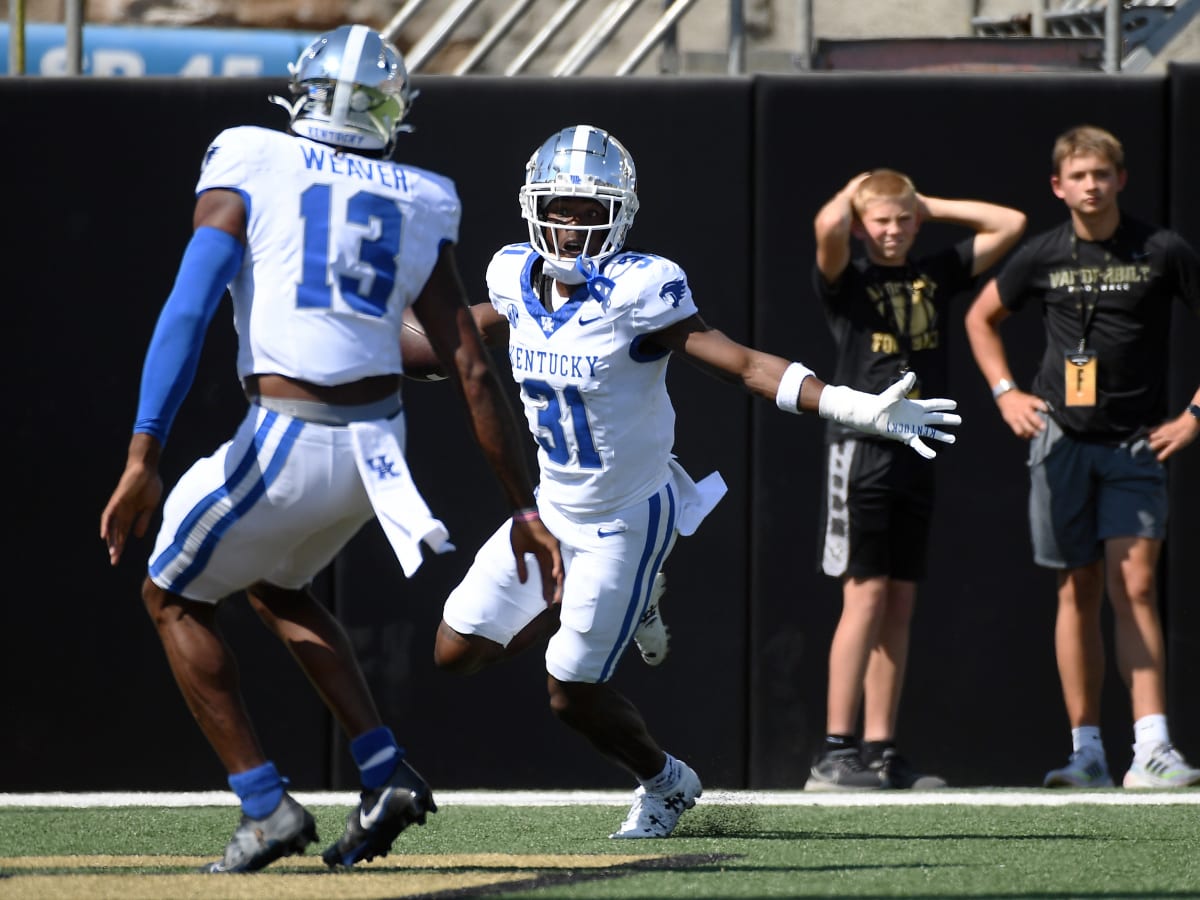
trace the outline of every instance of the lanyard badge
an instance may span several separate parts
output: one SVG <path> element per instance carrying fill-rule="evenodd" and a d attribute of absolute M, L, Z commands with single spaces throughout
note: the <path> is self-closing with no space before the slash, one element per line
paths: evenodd
<path fill-rule="evenodd" d="M 1066 407 L 1086 407 L 1095 406 L 1098 366 L 1097 353 L 1081 348 L 1065 355 L 1064 374 L 1064 395 Z"/>
<path fill-rule="evenodd" d="M 1064 356 L 1064 400 L 1067 407 L 1091 407 L 1096 406 L 1098 367 L 1098 357 L 1095 351 L 1087 349 L 1087 337 L 1099 304 L 1099 297 L 1092 282 L 1084 279 L 1082 269 L 1077 269 L 1077 276 L 1080 280 L 1079 312 L 1080 316 L 1080 337 L 1077 348 Z M 1079 266 L 1078 243 L 1076 236 L 1072 233 L 1072 257 L 1077 267 Z M 1106 248 L 1104 260 L 1106 265 L 1112 257 Z"/>

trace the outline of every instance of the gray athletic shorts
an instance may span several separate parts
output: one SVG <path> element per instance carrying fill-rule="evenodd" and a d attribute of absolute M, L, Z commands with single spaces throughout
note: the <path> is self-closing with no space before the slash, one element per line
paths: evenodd
<path fill-rule="evenodd" d="M 1031 477 L 1029 514 L 1035 563 L 1054 569 L 1081 567 L 1104 557 L 1104 540 L 1119 537 L 1142 537 L 1162 540 L 1165 536 L 1167 517 L 1166 470 L 1144 438 L 1117 446 L 1081 441 L 1065 434 L 1052 418 L 1046 417 L 1046 428 L 1031 441 L 1028 463 Z"/>

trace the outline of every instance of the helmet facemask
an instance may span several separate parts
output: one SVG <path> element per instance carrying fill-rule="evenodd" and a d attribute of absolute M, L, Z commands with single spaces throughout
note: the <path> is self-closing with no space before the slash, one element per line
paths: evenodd
<path fill-rule="evenodd" d="M 530 243 L 544 260 L 546 269 L 560 280 L 570 283 L 582 283 L 585 269 L 592 270 L 622 247 L 637 210 L 636 171 L 631 156 L 615 138 L 592 126 L 581 125 L 565 129 L 547 140 L 531 157 L 526 168 L 526 181 L 519 193 L 519 201 L 528 226 Z M 562 224 L 548 221 L 544 213 L 551 199 L 558 197 L 575 197 L 598 200 L 608 211 L 607 222 L 595 225 Z M 607 231 L 602 246 L 587 258 L 563 254 L 557 237 L 565 230 L 585 233 L 590 237 L 584 249 L 590 248 L 592 233 Z"/>
<path fill-rule="evenodd" d="M 384 155 L 390 154 L 397 132 L 412 130 L 401 123 L 417 93 L 411 90 L 403 59 L 394 46 L 365 25 L 341 27 L 316 39 L 290 67 L 292 102 L 275 96 L 270 99 L 289 110 L 292 131 L 303 137 L 355 151 L 384 151 Z"/>

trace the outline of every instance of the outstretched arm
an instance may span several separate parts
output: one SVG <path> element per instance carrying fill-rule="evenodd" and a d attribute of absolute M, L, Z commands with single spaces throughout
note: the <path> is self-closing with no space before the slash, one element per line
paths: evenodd
<path fill-rule="evenodd" d="M 935 427 L 961 424 L 961 417 L 951 412 L 956 406 L 954 401 L 945 399 L 909 400 L 905 396 L 915 382 L 915 374 L 910 373 L 877 396 L 843 386 L 827 385 L 804 365 L 742 345 L 709 326 L 696 314 L 654 334 L 653 342 L 677 353 L 719 379 L 741 385 L 751 392 L 774 401 L 779 408 L 789 412 L 817 412 L 821 416 L 863 431 L 905 443 L 926 459 L 936 455 L 923 438 L 953 443 L 956 437 Z"/>
<path fill-rule="evenodd" d="M 420 327 L 436 355 L 442 371 L 453 382 L 464 399 L 473 432 L 513 511 L 512 543 L 519 577 L 523 583 L 528 577 L 524 554 L 533 553 L 538 560 L 546 603 L 561 602 L 563 568 L 558 542 L 537 516 L 532 483 L 525 461 L 517 420 L 472 313 L 465 300 L 465 291 L 459 274 L 452 245 L 445 244 L 427 284 L 412 307 Z"/>

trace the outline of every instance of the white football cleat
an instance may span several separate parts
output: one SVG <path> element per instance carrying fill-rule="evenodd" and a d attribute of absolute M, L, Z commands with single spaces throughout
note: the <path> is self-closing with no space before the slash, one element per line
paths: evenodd
<path fill-rule="evenodd" d="M 634 639 L 643 659 L 648 665 L 655 666 L 659 665 L 666 659 L 669 649 L 669 633 L 661 614 L 660 603 L 665 591 L 665 574 L 660 571 L 655 576 L 651 590 L 649 602 L 635 632 Z"/>
<path fill-rule="evenodd" d="M 626 818 L 618 830 L 609 836 L 615 839 L 640 838 L 665 838 L 671 834 L 683 812 L 694 807 L 696 800 L 702 793 L 702 785 L 696 773 L 685 763 L 679 761 L 681 771 L 679 780 L 673 789 L 663 794 L 654 794 L 647 792 L 644 786 L 639 786 L 634 793 L 634 801 Z"/>

